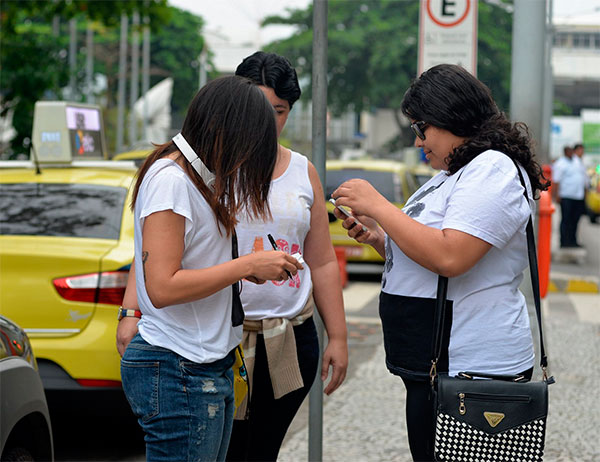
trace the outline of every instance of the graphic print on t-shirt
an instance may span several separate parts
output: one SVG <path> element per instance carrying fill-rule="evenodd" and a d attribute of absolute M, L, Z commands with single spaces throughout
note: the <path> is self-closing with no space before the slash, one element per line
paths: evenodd
<path fill-rule="evenodd" d="M 292 244 L 291 247 L 287 241 L 283 239 L 276 239 L 277 248 L 280 250 L 291 255 L 295 253 L 301 253 L 299 244 Z M 285 281 L 279 281 L 271 280 L 270 282 L 277 286 L 281 286 L 288 283 L 290 287 L 298 289 L 301 285 L 300 274 L 296 273 L 292 278 Z M 253 253 L 264 250 L 264 241 L 262 236 L 255 236 L 252 252 Z"/>
<path fill-rule="evenodd" d="M 419 202 L 425 197 L 440 187 L 444 182 L 442 182 L 439 184 L 431 187 L 414 197 L 412 201 L 403 208 L 403 212 L 410 217 L 414 218 L 419 216 L 425 208 L 425 204 L 423 202 Z"/>
<path fill-rule="evenodd" d="M 385 288 L 386 284 L 386 274 L 390 272 L 393 266 L 393 253 L 391 243 L 391 239 L 386 234 L 385 241 L 385 257 L 384 270 L 382 276 L 382 288 Z"/>
<path fill-rule="evenodd" d="M 424 191 L 409 198 L 409 203 L 402 209 L 405 214 L 412 218 L 416 218 L 425 210 L 426 206 L 424 202 L 420 202 L 421 200 L 439 188 L 444 182 L 443 180 L 440 184 L 430 187 Z M 385 258 L 384 269 L 382 277 L 382 288 L 385 288 L 386 284 L 386 274 L 392 270 L 393 266 L 393 254 L 390 237 L 386 235 L 385 244 Z"/>

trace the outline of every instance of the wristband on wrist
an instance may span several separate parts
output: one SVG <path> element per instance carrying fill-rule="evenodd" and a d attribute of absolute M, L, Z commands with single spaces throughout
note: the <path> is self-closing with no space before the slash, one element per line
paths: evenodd
<path fill-rule="evenodd" d="M 132 317 L 141 318 L 142 314 L 140 310 L 136 309 L 127 309 L 120 306 L 118 312 L 118 319 L 119 321 L 125 317 Z"/>

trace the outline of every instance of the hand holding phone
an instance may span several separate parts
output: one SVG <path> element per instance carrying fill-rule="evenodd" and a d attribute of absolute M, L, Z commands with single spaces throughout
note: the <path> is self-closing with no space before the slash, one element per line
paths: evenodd
<path fill-rule="evenodd" d="M 330 204 L 331 203 L 342 213 L 347 217 L 354 218 L 354 224 L 348 229 L 352 229 L 355 225 L 358 225 L 362 227 L 362 231 L 365 232 L 369 230 L 361 223 L 343 206 L 336 205 L 335 199 L 331 198 L 329 200 Z"/>

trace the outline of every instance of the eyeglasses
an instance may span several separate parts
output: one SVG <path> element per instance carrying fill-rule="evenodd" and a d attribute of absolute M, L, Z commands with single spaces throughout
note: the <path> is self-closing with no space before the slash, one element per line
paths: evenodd
<path fill-rule="evenodd" d="M 425 140 L 426 138 L 424 133 L 425 129 L 428 125 L 425 121 L 418 121 L 411 124 L 410 123 L 410 127 L 415 135 L 416 136 L 422 140 Z"/>

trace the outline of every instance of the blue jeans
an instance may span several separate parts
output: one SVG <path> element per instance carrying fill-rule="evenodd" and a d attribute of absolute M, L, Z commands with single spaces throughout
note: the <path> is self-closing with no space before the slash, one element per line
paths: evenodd
<path fill-rule="evenodd" d="M 221 461 L 225 459 L 233 422 L 234 410 L 232 366 L 234 362 L 234 352 L 230 352 L 225 358 L 211 363 L 201 364 L 190 361 L 167 349 L 148 344 L 138 333 L 127 348 L 121 362 L 121 375 L 124 392 L 145 434 L 147 461 Z"/>

